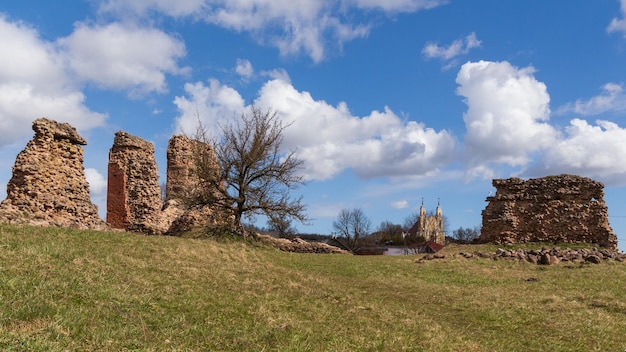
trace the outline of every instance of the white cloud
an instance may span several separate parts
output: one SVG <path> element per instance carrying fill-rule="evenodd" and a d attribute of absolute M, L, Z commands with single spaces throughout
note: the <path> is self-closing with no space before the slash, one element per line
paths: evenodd
<path fill-rule="evenodd" d="M 261 76 L 269 77 L 271 79 L 275 79 L 283 81 L 287 83 L 291 83 L 291 79 L 288 73 L 285 69 L 274 69 L 272 70 L 260 71 Z"/>
<path fill-rule="evenodd" d="M 622 32 L 626 37 L 626 0 L 621 0 L 621 4 L 620 9 L 621 9 L 622 17 L 621 19 L 617 18 L 613 18 L 609 25 L 608 24 L 607 30 L 609 33 L 614 32 Z"/>
<path fill-rule="evenodd" d="M 551 147 L 547 148 L 540 161 L 526 173 L 533 174 L 548 174 L 573 173 L 601 179 L 609 183 L 626 184 L 626 163 L 620 162 L 626 159 L 626 129 L 612 122 L 601 120 L 596 121 L 595 126 L 582 119 L 573 119 L 565 130 L 566 134 L 563 138 L 555 142 Z"/>
<path fill-rule="evenodd" d="M 94 168 L 86 168 L 84 172 L 85 172 L 85 176 L 89 184 L 90 190 L 91 195 L 101 195 L 105 193 L 107 189 L 107 181 L 105 177 Z"/>
<path fill-rule="evenodd" d="M 612 83 L 608 83 L 603 86 L 603 90 L 601 94 L 585 101 L 580 99 L 573 103 L 566 104 L 557 110 L 557 114 L 574 113 L 584 116 L 592 116 L 601 114 L 607 112 L 619 112 L 626 111 L 626 95 L 621 84 Z"/>
<path fill-rule="evenodd" d="M 174 99 L 174 103 L 177 107 L 180 113 L 176 120 L 177 133 L 182 132 L 192 135 L 195 133 L 199 119 L 213 137 L 220 134 L 219 124 L 231 120 L 235 117 L 239 116 L 246 109 L 244 100 L 236 90 L 230 87 L 223 85 L 215 79 L 211 79 L 208 86 L 201 82 L 191 83 L 186 83 L 184 87 L 187 97 L 179 96 Z"/>
<path fill-rule="evenodd" d="M 291 55 L 303 52 L 316 62 L 323 60 L 326 55 L 326 46 L 331 45 L 341 48 L 343 43 L 357 38 L 366 36 L 369 32 L 369 27 L 365 25 L 343 23 L 339 16 L 333 12 L 333 4 L 322 1 L 278 1 L 257 0 L 253 1 L 207 1 L 208 10 L 203 13 L 204 20 L 219 26 L 237 31 L 244 31 L 252 33 L 261 43 L 279 48 L 281 55 Z"/>
<path fill-rule="evenodd" d="M 186 16 L 232 30 L 249 33 L 260 43 L 278 48 L 282 55 L 307 54 L 315 63 L 325 59 L 330 48 L 341 50 L 344 43 L 367 36 L 370 31 L 371 25 L 367 23 L 355 23 L 353 12 L 357 11 L 366 14 L 372 11 L 381 11 L 388 14 L 411 12 L 435 7 L 447 2 L 443 0 L 397 0 L 385 1 L 363 0 L 336 0 L 332 1 L 318 0 L 283 1 L 259 0 L 193 0 L 179 1 L 157 0 L 108 0 L 101 4 L 99 11 L 113 13 L 123 18 L 131 16 L 146 16 L 155 11 L 169 16 L 178 17 Z M 367 16 L 357 16 L 364 21 Z"/>
<path fill-rule="evenodd" d="M 592 124 L 582 119 L 576 118 L 561 132 L 549 124 L 549 97 L 545 85 L 534 78 L 532 67 L 516 68 L 506 62 L 490 62 L 482 61 L 463 65 L 457 77 L 458 94 L 464 97 L 468 108 L 464 116 L 467 132 L 465 136 L 465 157 L 468 162 L 466 176 L 470 178 L 479 177 L 487 179 L 493 178 L 497 173 L 489 166 L 496 163 L 519 167 L 517 174 L 535 177 L 552 174 L 571 173 L 599 179 L 609 184 L 626 184 L 626 164 L 619 162 L 626 159 L 626 129 L 606 120 L 599 120 Z M 603 94 L 588 101 L 578 101 L 561 109 L 562 113 L 574 112 L 585 115 L 594 115 L 610 110 L 624 109 L 622 87 L 616 84 L 606 84 Z"/>
<path fill-rule="evenodd" d="M 545 84 L 536 80 L 533 75 L 534 71 L 533 67 L 517 68 L 506 62 L 495 62 L 482 61 L 465 63 L 458 74 L 456 80 L 459 85 L 457 93 L 465 98 L 464 100 L 468 107 L 463 116 L 467 131 L 465 138 L 465 157 L 471 167 L 486 163 L 503 163 L 512 166 L 526 165 L 531 159 L 529 154 L 551 145 L 558 136 L 558 132 L 547 122 L 550 113 L 549 104 L 550 99 Z M 485 174 L 485 169 L 480 172 Z"/>
<path fill-rule="evenodd" d="M 170 0 L 105 0 L 100 6 L 100 12 L 112 12 L 122 16 L 135 15 L 144 15 L 150 11 L 158 11 L 173 17 L 179 17 L 192 15 L 197 13 L 202 10 L 205 5 L 205 0 L 178 0 L 174 1 Z"/>
<path fill-rule="evenodd" d="M 444 60 L 449 60 L 461 55 L 466 54 L 472 49 L 481 46 L 481 41 L 477 39 L 476 35 L 473 31 L 463 39 L 456 40 L 446 47 L 439 46 L 437 43 L 429 43 L 422 49 L 422 53 L 427 59 L 436 58 Z"/>
<path fill-rule="evenodd" d="M 379 9 L 388 12 L 414 12 L 423 9 L 429 9 L 448 3 L 448 0 L 388 0 L 384 1 L 376 0 L 350 0 L 345 2 L 356 4 L 354 5 L 361 8 Z"/>
<path fill-rule="evenodd" d="M 249 80 L 253 75 L 254 73 L 254 69 L 250 61 L 245 59 L 237 59 L 237 63 L 235 68 L 235 72 L 239 75 L 245 80 Z"/>
<path fill-rule="evenodd" d="M 444 166 L 453 159 L 456 140 L 446 131 L 437 132 L 414 121 L 403 121 L 388 108 L 383 111 L 373 111 L 368 116 L 360 117 L 352 115 L 344 102 L 335 106 L 314 99 L 308 92 L 297 91 L 289 82 L 275 79 L 265 83 L 255 101 L 257 107 L 274 109 L 285 123 L 291 124 L 285 131 L 284 148 L 289 149 L 297 148 L 299 157 L 305 161 L 307 178 L 320 180 L 330 178 L 346 169 L 352 169 L 358 175 L 364 178 L 417 175 L 423 174 Z M 230 118 L 246 111 L 243 100 L 238 92 L 211 79 L 208 87 L 201 83 L 185 85 L 188 97 L 177 97 L 175 102 L 181 114 L 177 120 L 178 129 L 187 130 L 195 126 L 197 110 L 209 129 L 214 129 L 220 119 Z"/>
<path fill-rule="evenodd" d="M 183 42 L 159 30 L 151 28 L 141 28 L 114 23 L 103 26 L 98 25 L 90 26 L 84 23 L 79 23 L 71 35 L 59 40 L 59 45 L 66 51 L 69 64 L 78 77 L 83 80 L 92 82 L 99 86 L 108 89 L 128 90 L 133 94 L 139 94 L 154 91 L 161 93 L 166 91 L 165 73 L 180 74 L 187 70 L 178 66 L 177 60 L 185 56 L 185 46 Z"/>
<path fill-rule="evenodd" d="M 391 205 L 392 208 L 397 209 L 405 209 L 409 207 L 409 205 L 408 201 L 404 200 L 400 200 L 400 201 L 393 202 Z"/>
<path fill-rule="evenodd" d="M 3 44 L 2 52 L 6 55 L 0 55 L 0 147 L 10 144 L 21 138 L 32 135 L 31 122 L 40 117 L 46 117 L 63 122 L 68 122 L 80 130 L 84 130 L 102 125 L 106 116 L 89 110 L 85 105 L 85 96 L 78 90 L 65 70 L 62 52 L 52 43 L 41 40 L 36 30 L 21 22 L 10 22 L 0 14 L 0 40 Z"/>

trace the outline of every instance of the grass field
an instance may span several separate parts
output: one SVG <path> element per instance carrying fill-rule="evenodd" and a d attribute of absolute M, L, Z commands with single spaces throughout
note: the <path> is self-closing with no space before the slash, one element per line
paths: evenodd
<path fill-rule="evenodd" d="M 254 243 L 229 240 L 204 240 L 142 235 L 0 225 L 0 351 L 119 351 L 128 350 L 151 351 L 581 351 L 626 351 L 626 264 L 614 262 L 600 264 L 541 266 L 511 261 L 454 258 L 415 264 L 416 256 L 397 257 L 305 254 L 286 253 Z M 473 251 L 472 247 L 453 247 L 447 251 Z"/>

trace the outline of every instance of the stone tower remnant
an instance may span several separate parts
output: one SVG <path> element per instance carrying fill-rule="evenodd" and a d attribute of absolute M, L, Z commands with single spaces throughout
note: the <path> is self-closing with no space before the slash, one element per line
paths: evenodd
<path fill-rule="evenodd" d="M 145 140 L 122 131 L 115 133 L 114 142 L 109 154 L 107 208 L 107 222 L 111 227 L 140 233 L 177 235 L 196 226 L 216 223 L 220 220 L 210 207 L 205 205 L 193 205 L 189 200 L 190 193 L 203 191 L 194 165 L 199 152 L 210 159 L 207 166 L 218 170 L 215 155 L 210 145 L 179 135 L 173 136 L 168 143 L 167 154 L 167 173 L 165 203 L 161 198 L 161 191 L 158 181 L 158 174 L 153 145 Z"/>
<path fill-rule="evenodd" d="M 159 220 L 162 203 L 161 198 L 161 192 L 158 181 L 158 171 L 154 153 L 154 146 L 145 140 L 122 131 L 117 131 L 115 136 L 113 145 L 109 153 L 107 199 L 107 223 L 114 228 L 130 231 L 151 234 L 158 233 L 157 226 Z"/>
<path fill-rule="evenodd" d="M 572 175 L 563 174 L 556 176 L 549 176 L 525 181 L 518 178 L 494 179 L 492 183 L 496 190 L 495 195 L 487 197 L 488 204 L 482 213 L 482 227 L 480 240 L 485 242 L 504 243 L 537 242 L 572 243 L 580 242 L 597 244 L 613 250 L 617 249 L 617 238 L 609 224 L 607 207 L 604 200 L 603 184 L 588 178 Z"/>
<path fill-rule="evenodd" d="M 445 237 L 443 213 L 439 202 L 434 215 L 428 215 L 422 199 L 422 203 L 420 207 L 419 216 L 416 222 L 409 231 L 409 235 L 413 238 L 423 238 L 426 242 L 431 241 L 445 246 Z"/>
<path fill-rule="evenodd" d="M 13 168 L 12 177 L 7 186 L 7 197 L 0 205 L 0 221 L 45 226 L 54 226 L 87 229 L 106 229 L 106 224 L 99 218 L 97 206 L 91 202 L 89 189 L 84 170 L 84 151 L 82 147 L 86 142 L 71 125 L 39 117 L 32 125 L 35 135 L 28 143 L 23 151 L 18 154 Z"/>
<path fill-rule="evenodd" d="M 197 191 L 201 186 L 196 167 L 196 162 L 198 158 L 205 157 L 209 159 L 205 161 L 208 166 L 218 170 L 215 155 L 210 145 L 190 138 L 183 135 L 175 135 L 169 141 L 167 151 L 167 175 L 165 200 L 168 201 L 174 199 L 183 199 L 189 196 L 189 192 Z"/>
<path fill-rule="evenodd" d="M 181 135 L 175 135 L 169 141 L 167 151 L 167 176 L 165 202 L 163 212 L 163 225 L 167 228 L 164 233 L 175 235 L 197 226 L 220 223 L 225 221 L 225 216 L 219 216 L 209 204 L 194 204 L 192 198 L 212 191 L 201 184 L 199 173 L 216 172 L 215 176 L 219 176 L 219 168 L 214 150 L 209 144 Z M 202 169 L 199 170 L 196 164 L 199 158 L 201 158 Z"/>

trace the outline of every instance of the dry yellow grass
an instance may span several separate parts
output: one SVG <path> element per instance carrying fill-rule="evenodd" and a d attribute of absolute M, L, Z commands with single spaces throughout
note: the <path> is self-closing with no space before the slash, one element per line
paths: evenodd
<path fill-rule="evenodd" d="M 290 351 L 588 351 L 593 350 L 619 351 L 626 349 L 626 265 L 619 263 L 567 267 L 562 265 L 547 267 L 509 261 L 455 258 L 416 264 L 415 257 L 369 257 L 286 253 L 254 243 L 229 240 L 205 240 L 0 225 L 0 349 L 12 351 L 84 350 L 201 351 L 211 350 Z M 448 251 L 467 249 L 450 247 Z"/>

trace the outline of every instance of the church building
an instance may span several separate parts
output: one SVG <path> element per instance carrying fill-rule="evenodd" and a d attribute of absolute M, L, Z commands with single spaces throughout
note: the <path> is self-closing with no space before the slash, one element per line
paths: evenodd
<path fill-rule="evenodd" d="M 420 208 L 418 220 L 416 222 L 409 231 L 410 238 L 423 238 L 425 242 L 431 241 L 441 245 L 445 245 L 444 219 L 441 207 L 439 201 L 434 215 L 427 213 L 422 200 Z"/>

